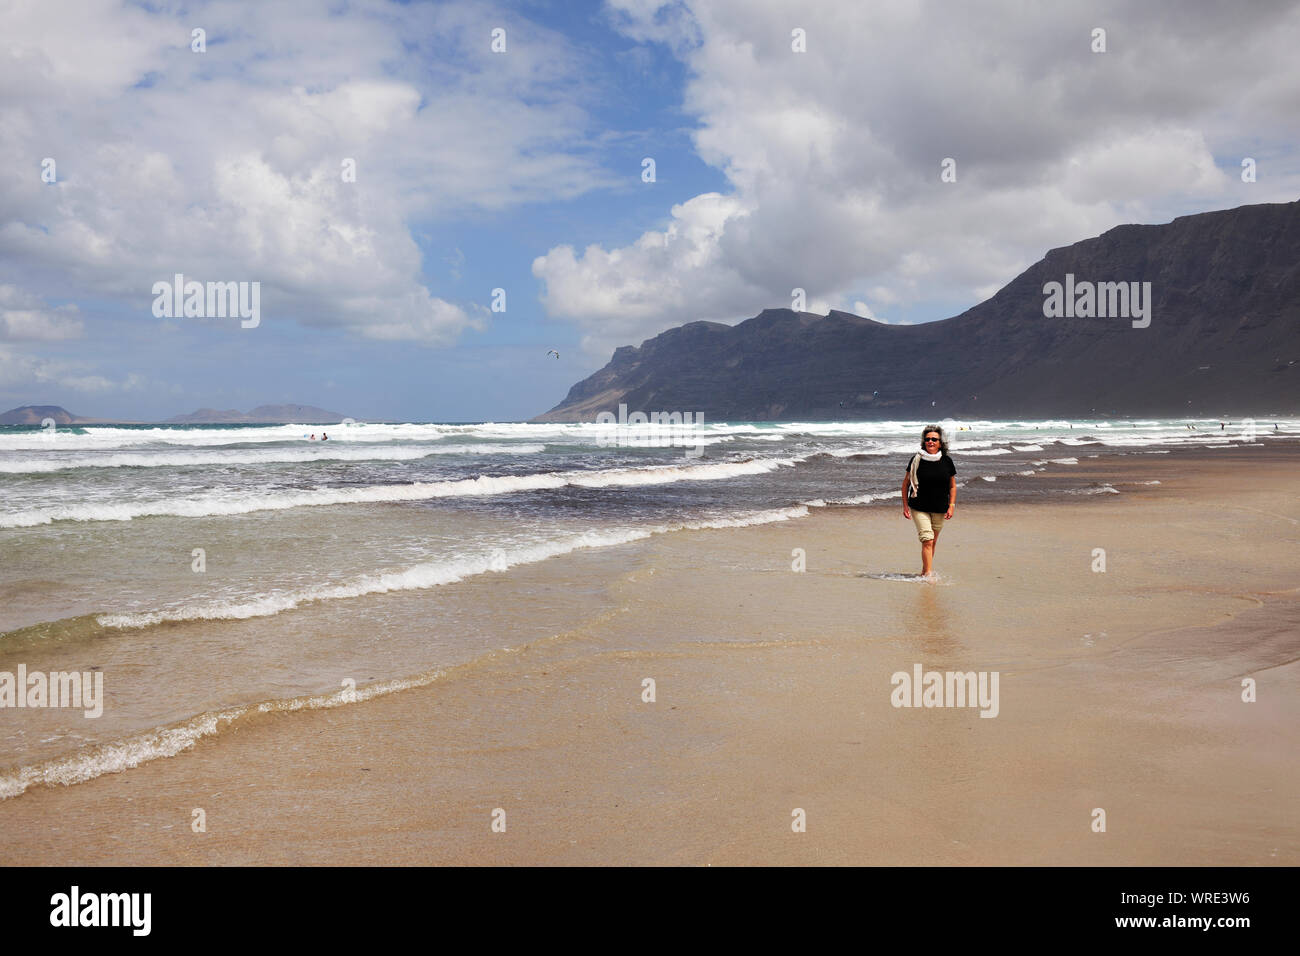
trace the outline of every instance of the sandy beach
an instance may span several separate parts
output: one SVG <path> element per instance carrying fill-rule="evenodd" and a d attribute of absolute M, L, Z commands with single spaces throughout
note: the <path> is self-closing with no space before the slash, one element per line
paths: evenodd
<path fill-rule="evenodd" d="M 448 669 L 425 685 L 342 707 L 250 716 L 180 754 L 71 786 L 37 786 L 0 804 L 3 864 L 914 865 L 1298 865 L 1300 858 L 1294 795 L 1300 782 L 1300 624 L 1295 553 L 1300 534 L 1295 448 L 1280 445 L 1085 459 L 1019 480 L 1045 482 L 1094 476 L 1119 491 L 970 506 L 962 498 L 937 547 L 938 581 L 920 583 L 916 532 L 894 503 L 815 510 L 808 518 L 746 528 L 679 532 L 592 553 L 574 552 L 511 573 L 449 585 L 502 603 L 522 625 L 499 635 L 501 650 Z M 923 671 L 998 673 L 996 717 L 972 707 L 894 707 L 891 674 Z M 566 608 L 563 625 L 537 637 L 540 609 Z M 1244 678 L 1255 680 L 1255 702 L 1242 701 Z"/>

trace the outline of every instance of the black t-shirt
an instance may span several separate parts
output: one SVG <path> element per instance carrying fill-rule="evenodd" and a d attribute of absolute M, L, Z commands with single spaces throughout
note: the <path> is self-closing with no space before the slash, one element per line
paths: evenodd
<path fill-rule="evenodd" d="M 940 460 L 932 462 L 922 458 L 917 469 L 918 494 L 908 499 L 909 508 L 916 511 L 944 514 L 948 510 L 950 477 L 956 474 L 955 466 L 948 454 L 943 454 Z M 910 458 L 908 464 L 910 470 Z"/>

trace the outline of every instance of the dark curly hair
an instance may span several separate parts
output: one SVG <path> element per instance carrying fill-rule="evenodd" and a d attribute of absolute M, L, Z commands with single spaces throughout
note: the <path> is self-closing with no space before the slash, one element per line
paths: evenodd
<path fill-rule="evenodd" d="M 928 425 L 923 430 L 921 437 L 921 448 L 925 451 L 925 446 L 924 439 L 926 435 L 932 432 L 938 433 L 940 440 L 940 453 L 945 455 L 948 454 L 948 445 L 942 427 L 938 425 Z"/>

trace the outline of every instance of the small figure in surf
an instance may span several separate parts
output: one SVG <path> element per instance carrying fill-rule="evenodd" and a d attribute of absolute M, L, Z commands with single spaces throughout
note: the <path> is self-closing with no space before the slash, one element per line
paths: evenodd
<path fill-rule="evenodd" d="M 903 516 L 914 521 L 921 544 L 922 574 L 928 578 L 932 573 L 934 553 L 938 537 L 945 521 L 953 517 L 956 497 L 955 465 L 947 453 L 947 447 L 941 427 L 932 425 L 923 430 L 921 445 L 922 451 L 914 455 L 909 462 L 902 485 Z"/>

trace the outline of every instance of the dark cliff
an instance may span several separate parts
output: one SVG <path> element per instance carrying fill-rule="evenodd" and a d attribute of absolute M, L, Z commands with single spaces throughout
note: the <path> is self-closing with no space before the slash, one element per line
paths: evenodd
<path fill-rule="evenodd" d="M 636 347 L 618 348 L 607 366 L 573 387 L 562 403 L 533 421 L 587 421 L 626 402 L 630 411 L 699 411 L 712 421 L 881 418 L 1148 415 L 1290 414 L 1300 407 L 1300 203 L 1256 205 L 1183 217 L 1164 225 L 1124 225 L 1070 246 L 1053 250 L 989 299 L 955 317 L 915 326 L 893 326 L 834 311 L 826 317 L 772 308 L 734 326 L 699 321 L 666 331 Z M 1151 283 L 1150 325 L 1137 329 L 1129 317 L 1044 317 L 1045 283 L 1064 282 L 1067 272 L 1078 282 Z"/>

